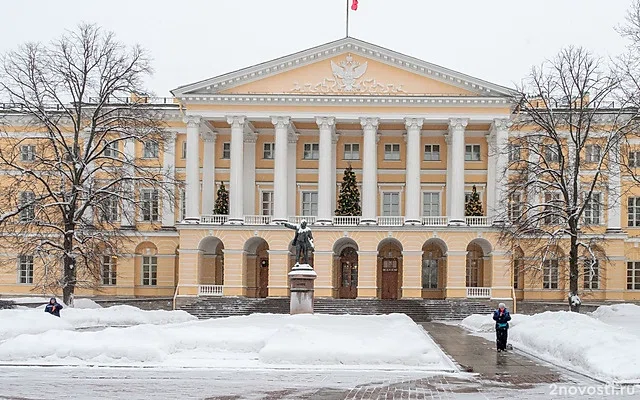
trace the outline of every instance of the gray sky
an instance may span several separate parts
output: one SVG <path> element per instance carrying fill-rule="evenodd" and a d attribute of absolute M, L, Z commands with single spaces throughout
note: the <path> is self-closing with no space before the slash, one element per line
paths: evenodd
<path fill-rule="evenodd" d="M 48 41 L 81 21 L 94 22 L 115 33 L 124 43 L 138 43 L 148 49 L 154 59 L 155 74 L 148 82 L 149 89 L 159 96 L 168 96 L 173 88 L 282 56 L 344 37 L 346 0 L 111 0 L 98 2 L 82 0 L 3 1 L 0 29 L 0 53 L 27 41 Z M 387 0 L 359 0 L 359 10 L 351 13 L 351 36 L 498 84 L 511 86 L 525 75 L 531 66 L 551 57 L 563 46 L 572 44 L 585 46 L 601 56 L 614 56 L 623 50 L 625 43 L 613 28 L 623 21 L 631 0 Z"/>

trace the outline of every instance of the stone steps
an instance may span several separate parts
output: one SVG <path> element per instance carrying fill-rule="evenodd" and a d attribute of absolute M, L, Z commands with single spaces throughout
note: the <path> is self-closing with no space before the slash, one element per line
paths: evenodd
<path fill-rule="evenodd" d="M 337 299 L 319 298 L 314 300 L 314 312 L 320 314 L 342 315 L 346 314 L 359 315 L 376 315 L 396 313 L 403 313 L 418 322 L 427 322 L 433 320 L 460 320 L 471 314 L 486 314 L 493 311 L 485 304 L 468 300 L 430 300 L 412 299 L 390 300 L 368 299 Z M 289 314 L 289 298 L 267 298 L 217 297 L 215 298 L 201 298 L 189 304 L 181 305 L 179 308 L 201 319 L 248 315 L 258 313 Z"/>

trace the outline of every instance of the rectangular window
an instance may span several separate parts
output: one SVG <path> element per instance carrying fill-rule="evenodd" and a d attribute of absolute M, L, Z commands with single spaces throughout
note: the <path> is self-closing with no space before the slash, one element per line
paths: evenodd
<path fill-rule="evenodd" d="M 349 143 L 344 145 L 344 160 L 359 160 L 360 158 L 360 154 L 359 150 L 360 148 L 358 143 Z"/>
<path fill-rule="evenodd" d="M 513 285 L 514 289 L 522 289 L 521 284 L 521 275 L 523 272 L 523 267 L 524 267 L 522 258 L 515 258 L 513 264 L 513 269 L 514 267 L 513 276 Z"/>
<path fill-rule="evenodd" d="M 143 158 L 158 158 L 159 153 L 159 149 L 158 142 L 153 140 L 144 141 Z"/>
<path fill-rule="evenodd" d="M 33 162 L 35 159 L 35 145 L 23 145 L 20 147 L 21 153 L 21 161 L 26 162 Z"/>
<path fill-rule="evenodd" d="M 522 215 L 522 195 L 519 193 L 512 193 L 509 197 L 508 211 L 509 215 L 509 221 L 513 222 L 517 221 Z"/>
<path fill-rule="evenodd" d="M 627 262 L 627 290 L 640 290 L 640 262 Z"/>
<path fill-rule="evenodd" d="M 382 216 L 400 216 L 400 192 L 383 192 L 383 203 Z"/>
<path fill-rule="evenodd" d="M 141 189 L 141 198 L 142 220 L 150 222 L 155 222 L 159 220 L 159 210 L 158 189 Z"/>
<path fill-rule="evenodd" d="M 516 162 L 520 160 L 521 158 L 521 146 L 517 144 L 510 144 L 508 148 L 508 158 L 509 162 Z"/>
<path fill-rule="evenodd" d="M 222 153 L 222 159 L 230 159 L 231 147 L 231 143 L 229 142 L 225 142 L 224 144 L 223 142 Z"/>
<path fill-rule="evenodd" d="M 33 256 L 25 255 L 20 255 L 18 258 L 18 275 L 19 283 L 24 284 L 33 284 Z"/>
<path fill-rule="evenodd" d="M 400 160 L 400 144 L 385 144 L 384 147 L 384 159 L 387 160 L 396 161 Z"/>
<path fill-rule="evenodd" d="M 584 225 L 601 225 L 601 212 L 602 208 L 601 195 L 600 193 L 592 193 L 590 200 L 586 202 L 585 206 L 584 215 Z"/>
<path fill-rule="evenodd" d="M 557 150 L 554 146 L 555 145 L 545 145 L 543 155 L 544 153 L 544 158 L 547 163 L 559 162 L 559 154 Z"/>
<path fill-rule="evenodd" d="M 35 217 L 35 196 L 33 192 L 30 191 L 20 192 L 20 205 L 21 209 L 20 214 L 20 222 L 28 222 L 32 221 Z"/>
<path fill-rule="evenodd" d="M 272 216 L 273 214 L 273 191 L 263 191 L 261 195 L 261 215 Z"/>
<path fill-rule="evenodd" d="M 105 140 L 103 155 L 106 157 L 117 158 L 118 156 L 118 142 L 109 140 L 107 140 L 106 142 Z"/>
<path fill-rule="evenodd" d="M 100 200 L 100 216 L 103 222 L 114 222 L 118 221 L 119 217 L 119 211 L 118 198 L 115 196 L 108 196 Z"/>
<path fill-rule="evenodd" d="M 149 286 L 153 286 L 157 285 L 157 256 L 142 256 L 142 285 Z"/>
<path fill-rule="evenodd" d="M 102 285 L 116 285 L 116 258 L 110 255 L 104 255 L 102 261 Z"/>
<path fill-rule="evenodd" d="M 601 157 L 601 146 L 596 144 L 594 145 L 586 145 L 586 149 L 585 158 L 586 162 L 591 163 L 597 163 L 600 161 Z"/>
<path fill-rule="evenodd" d="M 558 259 L 552 259 L 550 260 L 545 260 L 543 264 L 543 289 L 558 289 Z"/>
<path fill-rule="evenodd" d="M 479 161 L 481 160 L 480 155 L 480 145 L 465 145 L 465 161 Z"/>
<path fill-rule="evenodd" d="M 628 197 L 628 227 L 635 227 L 640 226 L 640 197 Z"/>
<path fill-rule="evenodd" d="M 275 143 L 264 143 L 263 146 L 263 159 L 270 159 L 268 160 L 274 159 L 275 151 Z"/>
<path fill-rule="evenodd" d="M 631 167 L 640 167 L 640 151 L 630 151 L 629 154 L 628 160 L 630 168 Z"/>
<path fill-rule="evenodd" d="M 182 150 L 181 157 L 182 159 L 186 159 L 187 157 L 187 143 L 188 142 L 184 141 L 182 143 Z"/>
<path fill-rule="evenodd" d="M 317 216 L 318 208 L 318 192 L 302 192 L 302 216 Z"/>
<path fill-rule="evenodd" d="M 423 216 L 431 216 L 429 217 L 437 216 L 441 216 L 440 205 L 440 192 L 423 192 Z"/>
<path fill-rule="evenodd" d="M 558 225 L 561 219 L 560 216 L 562 212 L 560 205 L 561 205 L 560 198 L 560 193 L 545 193 L 545 202 L 544 219 L 544 223 L 548 225 Z"/>
<path fill-rule="evenodd" d="M 427 144 L 424 148 L 424 161 L 440 161 L 440 145 L 431 144 Z"/>
<path fill-rule="evenodd" d="M 599 260 L 587 259 L 584 262 L 584 289 L 599 289 Z"/>
<path fill-rule="evenodd" d="M 308 160 L 318 160 L 319 158 L 319 144 L 317 143 L 305 143 L 304 146 L 303 159 Z"/>

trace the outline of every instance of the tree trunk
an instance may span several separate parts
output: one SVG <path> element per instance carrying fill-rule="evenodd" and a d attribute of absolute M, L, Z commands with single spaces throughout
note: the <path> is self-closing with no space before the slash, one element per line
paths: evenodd
<path fill-rule="evenodd" d="M 568 298 L 570 308 L 572 312 L 579 312 L 580 308 L 580 304 L 572 301 L 573 296 L 578 296 L 579 273 L 578 252 L 577 232 L 572 232 L 569 257 L 569 276 L 570 292 Z"/>
<path fill-rule="evenodd" d="M 66 231 L 63 246 L 64 250 L 63 263 L 63 282 L 62 286 L 63 290 L 63 300 L 64 304 L 73 307 L 73 300 L 76 283 L 76 269 L 75 260 L 73 256 L 73 226 L 68 225 Z"/>

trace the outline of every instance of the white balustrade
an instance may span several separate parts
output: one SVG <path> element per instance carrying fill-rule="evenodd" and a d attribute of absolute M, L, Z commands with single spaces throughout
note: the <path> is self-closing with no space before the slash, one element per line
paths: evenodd
<path fill-rule="evenodd" d="M 201 215 L 200 218 L 200 223 L 203 224 L 213 224 L 220 225 L 225 224 L 228 220 L 228 215 Z"/>
<path fill-rule="evenodd" d="M 426 217 L 422 217 L 422 224 L 426 226 L 447 226 L 448 222 L 448 217 L 444 216 L 424 216 Z"/>
<path fill-rule="evenodd" d="M 198 296 L 223 296 L 223 285 L 199 285 L 198 288 Z"/>
<path fill-rule="evenodd" d="M 288 218 L 288 222 L 291 223 L 296 224 L 300 224 L 302 220 L 304 220 L 309 224 L 311 225 L 316 223 L 317 216 L 289 216 Z"/>
<path fill-rule="evenodd" d="M 378 226 L 403 226 L 404 224 L 404 217 L 402 216 L 378 216 L 377 218 L 377 222 Z"/>
<path fill-rule="evenodd" d="M 491 288 L 489 287 L 467 287 L 466 290 L 466 297 L 469 298 L 491 298 Z"/>
<path fill-rule="evenodd" d="M 466 224 L 470 226 L 490 226 L 491 224 L 489 217 L 485 216 L 467 216 L 466 219 Z"/>
<path fill-rule="evenodd" d="M 267 225 L 271 223 L 271 221 L 272 217 L 268 215 L 245 215 L 244 218 L 244 224 L 247 225 Z"/>
<path fill-rule="evenodd" d="M 360 224 L 361 216 L 334 216 L 333 219 L 333 225 L 342 226 L 357 226 Z"/>

